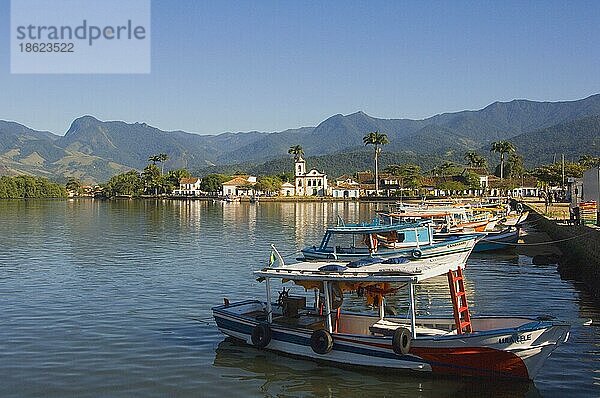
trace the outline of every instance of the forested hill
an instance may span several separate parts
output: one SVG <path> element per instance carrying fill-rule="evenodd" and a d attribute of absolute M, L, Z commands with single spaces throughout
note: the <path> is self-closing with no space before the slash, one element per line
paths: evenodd
<path fill-rule="evenodd" d="M 531 167 L 543 163 L 551 163 L 558 155 L 558 159 L 564 153 L 568 160 L 576 160 L 581 154 L 587 154 L 596 157 L 600 156 L 600 115 L 583 118 L 575 121 L 560 124 L 547 128 L 522 134 L 511 138 L 511 140 L 517 147 L 519 152 L 523 154 L 526 166 Z"/>
<path fill-rule="evenodd" d="M 525 155 L 527 164 L 532 165 L 547 158 L 546 154 L 567 152 L 568 156 L 577 156 L 581 149 L 591 150 L 595 148 L 594 133 L 583 134 L 583 130 L 594 124 L 593 117 L 600 115 L 600 93 L 580 100 L 557 102 L 541 102 L 522 100 L 494 103 L 480 110 L 445 113 L 421 120 L 376 118 L 361 112 L 345 115 L 333 115 L 314 127 L 301 127 L 273 133 L 260 132 L 226 133 L 215 135 L 201 135 L 180 131 L 164 131 L 143 123 L 127 123 L 120 121 L 101 121 L 91 116 L 85 116 L 74 120 L 64 136 L 33 130 L 14 122 L 0 122 L 0 175 L 28 174 L 46 176 L 51 178 L 73 176 L 89 182 L 104 181 L 116 173 L 144 167 L 149 156 L 159 153 L 167 153 L 169 158 L 163 167 L 171 169 L 184 167 L 193 170 L 203 170 L 217 166 L 229 168 L 242 164 L 256 169 L 275 169 L 286 162 L 288 147 L 300 144 L 309 158 L 314 157 L 315 166 L 334 175 L 334 170 L 367 168 L 368 152 L 364 151 L 362 139 L 367 132 L 378 130 L 387 134 L 390 140 L 384 151 L 390 162 L 414 162 L 426 167 L 438 160 L 460 161 L 465 150 L 486 151 L 491 142 L 502 139 L 512 139 Z M 576 142 L 570 142 L 566 137 L 578 133 Z"/>

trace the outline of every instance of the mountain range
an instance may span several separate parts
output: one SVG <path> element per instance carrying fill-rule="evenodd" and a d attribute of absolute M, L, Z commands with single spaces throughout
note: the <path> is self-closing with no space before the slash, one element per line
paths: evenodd
<path fill-rule="evenodd" d="M 439 114 L 422 120 L 374 118 L 360 111 L 349 115 L 333 115 L 314 127 L 304 127 L 269 133 L 257 131 L 211 135 L 202 135 L 179 131 L 164 131 L 143 123 L 127 123 L 120 121 L 101 121 L 91 116 L 78 117 L 63 136 L 46 131 L 37 131 L 15 122 L 0 121 L 0 175 L 30 174 L 59 179 L 73 176 L 88 182 L 102 182 L 119 172 L 146 167 L 148 156 L 165 152 L 169 157 L 165 169 L 185 167 L 199 174 L 221 170 L 239 170 L 254 171 L 287 169 L 289 165 L 288 147 L 301 144 L 310 162 L 331 174 L 340 170 L 351 172 L 370 167 L 372 149 L 363 147 L 362 138 L 368 131 L 386 132 L 391 143 L 384 147 L 382 164 L 412 162 L 426 168 L 443 160 L 461 161 L 465 150 L 477 150 L 488 157 L 490 142 L 507 139 L 514 143 L 529 167 L 552 160 L 554 155 L 564 153 L 567 158 L 577 158 L 580 154 L 600 155 L 600 93 L 580 100 L 557 102 L 540 102 L 525 100 L 495 102 L 480 110 Z"/>

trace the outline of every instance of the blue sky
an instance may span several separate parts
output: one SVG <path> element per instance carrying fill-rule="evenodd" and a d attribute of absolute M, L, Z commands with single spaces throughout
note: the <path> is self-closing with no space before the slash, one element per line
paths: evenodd
<path fill-rule="evenodd" d="M 274 131 L 316 124 L 335 113 L 346 114 L 361 110 L 373 116 L 387 118 L 424 118 L 438 113 L 481 108 L 497 100 L 506 101 L 518 98 L 553 101 L 578 99 L 600 92 L 600 2 L 530 1 L 446 1 L 442 2 L 346 1 L 152 1 L 152 72 L 147 75 L 11 75 L 9 55 L 10 0 L 0 0 L 0 61 L 0 119 L 17 121 L 37 129 L 46 129 L 63 135 L 73 118 L 89 113 L 103 120 L 143 121 L 163 129 L 178 129 L 201 133 L 218 133 L 228 131 Z"/>

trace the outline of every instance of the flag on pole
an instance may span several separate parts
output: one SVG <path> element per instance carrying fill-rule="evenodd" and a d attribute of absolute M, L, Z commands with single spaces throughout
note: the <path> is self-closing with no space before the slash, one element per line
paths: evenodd
<path fill-rule="evenodd" d="M 274 265 L 276 258 L 274 251 L 271 251 L 270 256 L 269 262 L 269 266 L 272 267 Z"/>

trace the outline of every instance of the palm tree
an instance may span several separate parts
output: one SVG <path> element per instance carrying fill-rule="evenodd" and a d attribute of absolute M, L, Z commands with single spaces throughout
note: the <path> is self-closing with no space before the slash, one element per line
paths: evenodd
<path fill-rule="evenodd" d="M 503 179 L 504 159 L 504 155 L 508 153 L 516 152 L 516 147 L 511 142 L 507 141 L 498 141 L 492 143 L 490 150 L 492 152 L 500 153 L 501 162 L 500 167 L 500 178 Z"/>
<path fill-rule="evenodd" d="M 157 155 L 153 155 L 148 158 L 148 161 L 153 163 L 154 165 L 158 162 L 162 163 L 161 164 L 161 173 L 162 175 L 164 171 L 164 167 L 163 163 L 167 160 L 169 159 L 168 155 L 164 153 L 161 153 Z"/>
<path fill-rule="evenodd" d="M 478 168 L 485 167 L 486 165 L 486 159 L 481 155 L 474 151 L 467 151 L 464 156 L 464 160 L 468 163 L 469 167 Z"/>
<path fill-rule="evenodd" d="M 376 131 L 369 133 L 363 137 L 363 141 L 365 145 L 373 145 L 375 149 L 375 185 L 376 195 L 379 195 L 378 172 L 378 158 L 381 151 L 380 147 L 389 143 L 389 138 L 388 140 L 387 134 Z"/>
<path fill-rule="evenodd" d="M 294 155 L 294 159 L 296 160 L 303 155 L 305 154 L 301 145 L 294 145 L 289 148 L 288 153 Z"/>

